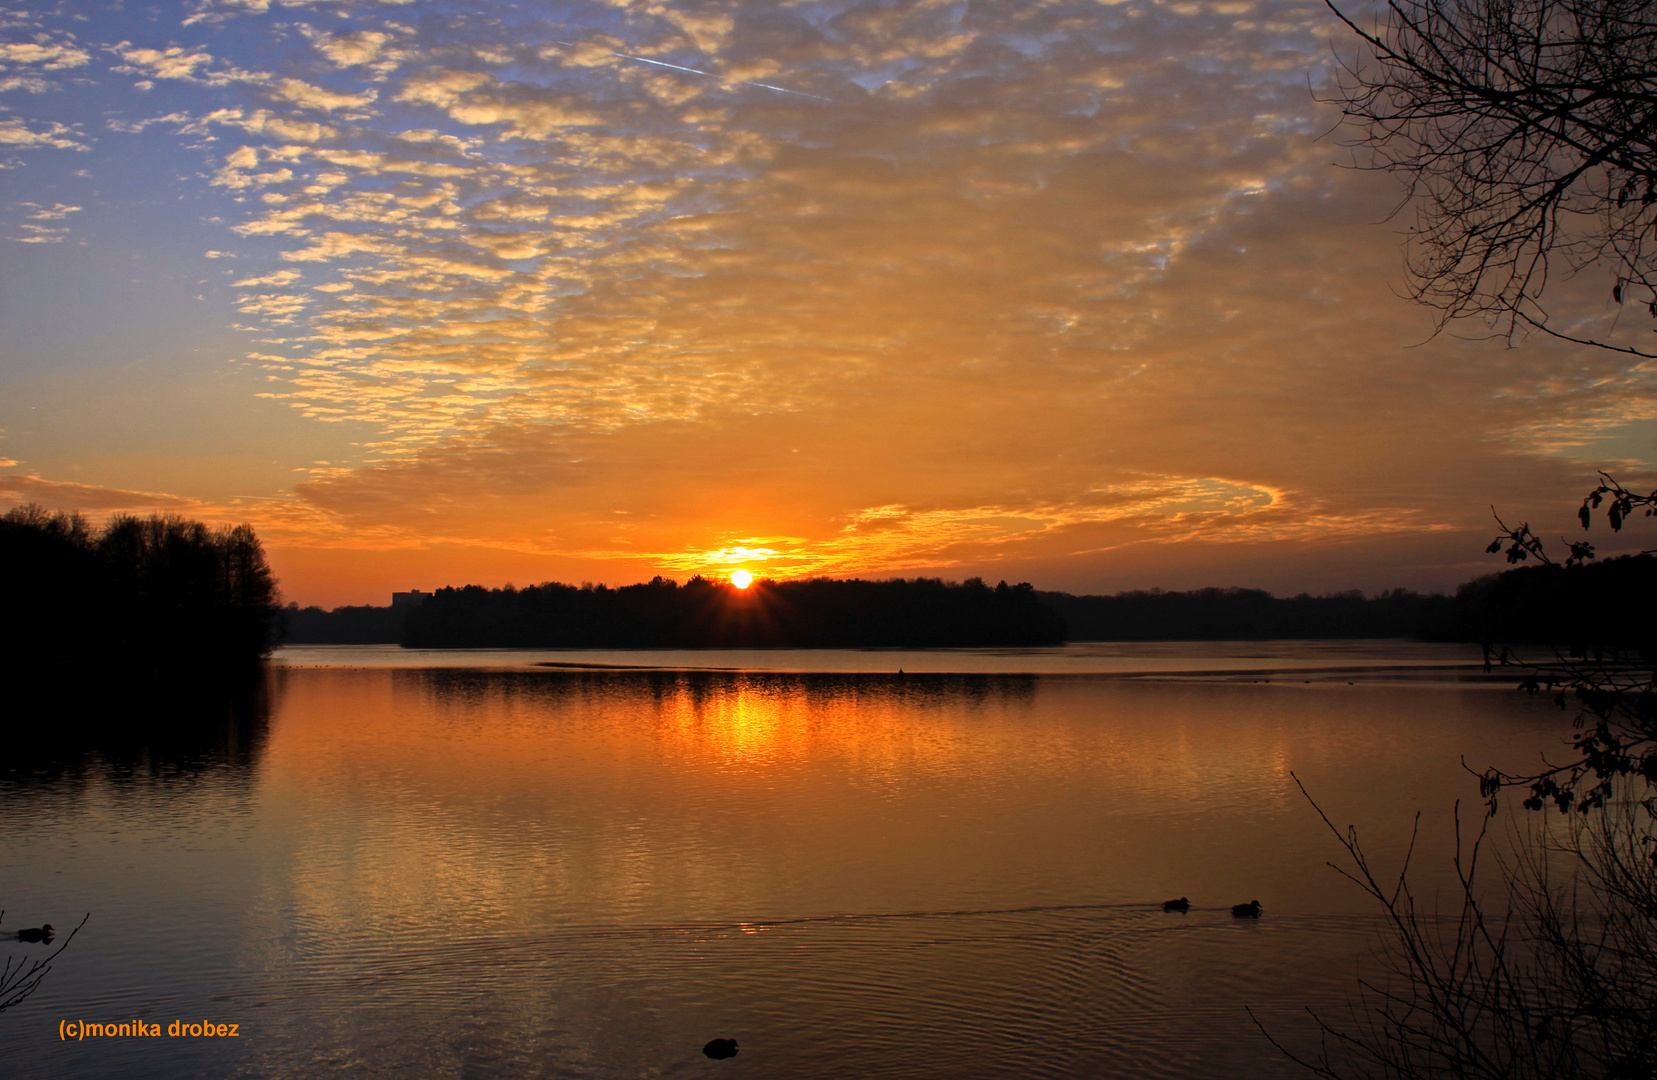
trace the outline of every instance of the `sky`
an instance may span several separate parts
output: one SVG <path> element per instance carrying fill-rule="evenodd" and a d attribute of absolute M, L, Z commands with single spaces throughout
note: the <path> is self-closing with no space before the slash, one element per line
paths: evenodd
<path fill-rule="evenodd" d="M 89 515 L 164 512 L 256 526 L 288 599 L 301 604 L 387 603 L 391 590 L 712 574 L 985 577 L 1079 592 L 1245 585 L 1284 593 L 1450 587 L 1505 565 L 1483 552 L 1501 516 L 1575 539 L 1574 510 L 1599 469 L 1651 487 L 1657 456 L 1657 387 L 1650 361 L 1541 339 L 1493 340 L 1482 326 L 1444 328 L 1405 296 L 1404 238 L 1413 219 L 1394 177 L 1359 168 L 1328 95 L 1353 41 L 1320 1 L 1202 0 L 802 0 L 220 0 L 0 3 L 0 507 L 28 502 Z M 1588 274 L 1560 283 L 1575 329 L 1617 333 L 1608 288 Z M 1602 550 L 1649 546 L 1596 526 Z"/>

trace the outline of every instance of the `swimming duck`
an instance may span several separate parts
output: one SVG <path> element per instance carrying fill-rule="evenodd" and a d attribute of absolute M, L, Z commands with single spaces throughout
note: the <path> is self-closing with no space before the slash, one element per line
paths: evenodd
<path fill-rule="evenodd" d="M 1172 911 L 1185 912 L 1189 910 L 1190 904 L 1189 900 L 1182 896 L 1181 898 L 1164 901 L 1162 906 L 1164 911 Z"/>
<path fill-rule="evenodd" d="M 738 1044 L 735 1039 L 715 1038 L 707 1043 L 703 1049 L 704 1055 L 711 1059 L 725 1059 L 733 1057 L 738 1053 Z"/>
<path fill-rule="evenodd" d="M 1234 905 L 1231 910 L 1234 917 L 1253 918 L 1259 918 L 1263 908 L 1258 900 L 1254 900 L 1249 903 Z"/>
<path fill-rule="evenodd" d="M 50 943 L 54 935 L 54 928 L 48 923 L 40 927 L 22 929 L 17 932 L 17 939 L 22 942 L 41 943 Z"/>

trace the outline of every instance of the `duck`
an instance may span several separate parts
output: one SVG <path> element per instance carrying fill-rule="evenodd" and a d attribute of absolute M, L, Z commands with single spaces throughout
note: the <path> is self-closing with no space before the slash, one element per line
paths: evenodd
<path fill-rule="evenodd" d="M 54 928 L 48 923 L 40 927 L 22 929 L 17 932 L 17 940 L 22 942 L 41 943 L 50 943 L 54 935 Z"/>
<path fill-rule="evenodd" d="M 736 1056 L 738 1052 L 738 1044 L 736 1039 L 716 1038 L 707 1043 L 703 1048 L 704 1055 L 711 1059 L 726 1059 Z"/>
<path fill-rule="evenodd" d="M 1263 908 L 1258 900 L 1254 900 L 1249 903 L 1235 905 L 1231 908 L 1231 912 L 1234 917 L 1249 918 L 1259 918 Z"/>
<path fill-rule="evenodd" d="M 1189 900 L 1182 896 L 1181 898 L 1164 901 L 1162 907 L 1164 911 L 1172 911 L 1185 912 L 1189 910 L 1190 906 Z"/>

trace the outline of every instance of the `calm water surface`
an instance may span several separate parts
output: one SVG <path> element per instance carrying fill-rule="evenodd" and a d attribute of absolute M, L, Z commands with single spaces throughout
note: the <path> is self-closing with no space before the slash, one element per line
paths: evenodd
<path fill-rule="evenodd" d="M 262 695 L 164 745 L 129 741 L 10 767 L 0 786 L 0 900 L 7 928 L 93 917 L 31 1000 L 0 1015 L 0 1061 L 17 1077 L 555 1076 L 560 1077 L 1296 1077 L 1253 1026 L 1245 1006 L 1285 1040 L 1307 1039 L 1306 1005 L 1338 1012 L 1375 934 L 1374 912 L 1324 864 L 1338 852 L 1289 774 L 1295 772 L 1340 825 L 1355 823 L 1381 862 L 1392 867 L 1418 810 L 1424 833 L 1416 873 L 1424 893 L 1447 887 L 1451 805 L 1478 795 L 1461 762 L 1520 765 L 1561 744 L 1561 714 L 1479 677 L 1464 649 L 1391 643 L 1178 644 L 981 652 L 422 654 L 346 649 L 285 650 Z M 60 1020 L 239 1023 L 238 1039 L 57 1040 Z M 698 1051 L 714 1035 L 741 1041 L 736 1059 L 710 1062 Z M 1259 898 L 1267 913 L 1258 923 L 1231 919 L 1229 904 Z M 1162 913 L 1159 901 L 1185 894 L 1188 915 Z"/>

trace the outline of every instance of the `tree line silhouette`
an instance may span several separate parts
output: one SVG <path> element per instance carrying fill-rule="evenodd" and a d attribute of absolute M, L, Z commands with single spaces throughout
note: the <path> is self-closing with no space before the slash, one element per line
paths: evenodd
<path fill-rule="evenodd" d="M 1650 603 L 1657 595 L 1657 559 L 1648 553 L 1589 563 L 1525 566 L 1470 583 L 1459 598 L 1472 620 L 1470 639 L 1490 644 L 1549 645 L 1579 657 L 1595 649 L 1631 650 L 1648 659 L 1657 659 L 1657 625 L 1651 620 Z"/>
<path fill-rule="evenodd" d="M 1527 566 L 1478 578 L 1459 587 L 1453 596 L 1395 589 L 1367 597 L 1356 591 L 1320 596 L 1275 597 L 1263 590 L 1210 588 L 1188 592 L 1136 591 L 1102 597 L 1043 592 L 1038 595 L 1067 621 L 1070 640 L 1230 640 L 1388 638 L 1477 643 L 1497 648 L 1517 644 L 1563 644 L 1577 652 L 1593 648 L 1642 649 L 1657 657 L 1657 632 L 1641 599 L 1657 595 L 1657 558 L 1644 554 L 1585 563 Z"/>
<path fill-rule="evenodd" d="M 1027 585 L 989 587 L 977 578 L 958 584 L 929 579 L 878 581 L 818 579 L 758 583 L 747 592 L 697 576 L 683 586 L 664 578 L 619 588 L 548 583 L 520 589 L 442 588 L 420 607 L 289 608 L 285 616 L 290 643 L 398 643 L 412 647 L 608 647 L 612 648 L 1039 645 L 1070 641 L 1342 639 L 1381 638 L 1491 644 L 1559 641 L 1562 628 L 1584 647 L 1641 647 L 1654 637 L 1641 613 L 1626 598 L 1651 594 L 1657 583 L 1657 559 L 1635 556 L 1586 565 L 1524 567 L 1467 582 L 1453 596 L 1394 589 L 1368 597 L 1358 591 L 1281 598 L 1259 589 L 1142 590 L 1095 596 L 1036 590 Z"/>
<path fill-rule="evenodd" d="M 683 585 L 662 577 L 620 588 L 550 582 L 525 588 L 444 587 L 418 606 L 280 609 L 275 580 L 251 526 L 212 527 L 174 515 L 114 516 L 100 530 L 79 515 L 50 513 L 31 503 L 0 515 L 0 583 L 15 615 L 0 622 L 0 641 L 12 663 L 57 666 L 88 659 L 141 667 L 182 662 L 219 668 L 258 659 L 279 639 L 297 643 L 398 643 L 413 647 L 869 647 L 1030 646 L 1072 641 L 1393 638 L 1491 643 L 1568 642 L 1574 652 L 1615 647 L 1657 657 L 1657 633 L 1635 599 L 1657 591 L 1657 560 L 1648 554 L 1588 563 L 1584 557 L 1488 575 L 1462 586 L 1453 597 L 1396 589 L 1367 598 L 1360 592 L 1278 598 L 1260 589 L 1153 590 L 1082 596 L 972 578 L 959 584 L 935 579 L 760 581 L 746 591 L 698 576 Z"/>
<path fill-rule="evenodd" d="M 1186 592 L 1153 590 L 1078 596 L 1060 592 L 1043 592 L 1039 596 L 1066 621 L 1072 641 L 1408 638 L 1428 640 L 1470 640 L 1458 635 L 1459 598 L 1396 589 L 1368 598 L 1356 591 L 1323 596 L 1300 595 L 1282 599 L 1260 589 L 1208 588 Z"/>
<path fill-rule="evenodd" d="M 316 606 L 300 607 L 291 603 L 283 614 L 283 641 L 299 644 L 402 644 L 409 607 L 360 605 L 344 606 L 328 610 Z"/>
<path fill-rule="evenodd" d="M 987 586 L 980 578 L 957 584 L 934 579 L 758 581 L 745 590 L 697 576 L 682 585 L 665 578 L 618 588 L 547 583 L 522 589 L 444 588 L 408 612 L 401 641 L 409 647 L 599 647 L 622 648 L 923 647 L 1057 644 L 1065 639 L 1064 623 L 1038 597 L 1030 584 Z"/>
<path fill-rule="evenodd" d="M 266 654 L 278 635 L 277 586 L 257 536 L 249 525 L 215 528 L 174 515 L 114 516 L 100 529 L 78 514 L 51 513 L 32 503 L 0 514 L 0 594 L 5 596 L 10 616 L 0 621 L 0 645 L 8 662 L 21 668 L 85 668 L 90 663 L 131 669 L 183 663 L 212 669 L 249 665 Z"/>

